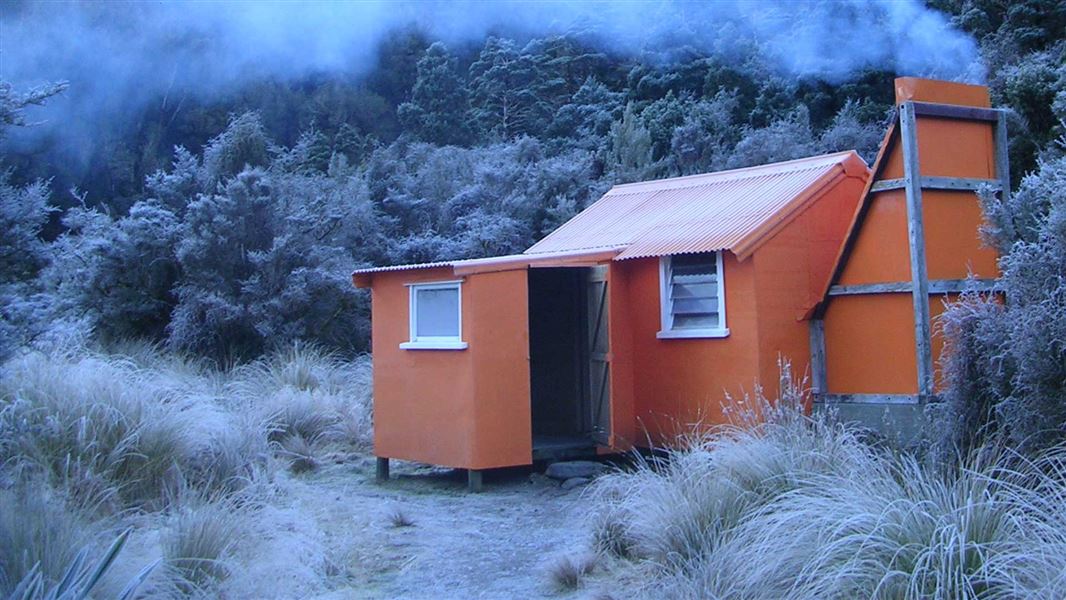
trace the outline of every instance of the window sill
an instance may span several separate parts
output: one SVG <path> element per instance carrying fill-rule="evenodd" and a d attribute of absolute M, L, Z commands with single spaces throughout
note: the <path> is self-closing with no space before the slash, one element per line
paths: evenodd
<path fill-rule="evenodd" d="M 730 331 L 727 327 L 723 329 L 702 329 L 672 330 L 660 331 L 655 335 L 659 339 L 697 339 L 701 338 L 708 339 L 725 338 L 730 335 Z"/>
<path fill-rule="evenodd" d="M 468 348 L 468 343 L 460 341 L 412 341 L 399 344 L 400 349 L 409 350 L 464 350 Z"/>

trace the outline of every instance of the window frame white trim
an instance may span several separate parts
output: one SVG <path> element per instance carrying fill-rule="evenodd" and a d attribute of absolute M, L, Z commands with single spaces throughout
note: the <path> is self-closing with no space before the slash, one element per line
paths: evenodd
<path fill-rule="evenodd" d="M 399 347 L 405 350 L 463 350 L 468 348 L 468 344 L 462 340 L 462 287 L 463 279 L 454 280 L 406 283 L 409 295 L 409 341 L 401 343 Z M 423 290 L 442 290 L 444 289 L 455 289 L 457 293 L 458 307 L 458 336 L 417 336 L 417 292 Z"/>
<path fill-rule="evenodd" d="M 673 319 L 669 309 L 669 299 L 668 290 L 670 283 L 670 263 L 673 255 L 661 256 L 659 264 L 660 300 L 660 330 L 656 335 L 656 339 L 706 339 L 725 338 L 730 335 L 726 319 L 726 302 L 723 251 L 715 251 L 719 326 L 714 328 L 682 329 L 673 329 Z"/>

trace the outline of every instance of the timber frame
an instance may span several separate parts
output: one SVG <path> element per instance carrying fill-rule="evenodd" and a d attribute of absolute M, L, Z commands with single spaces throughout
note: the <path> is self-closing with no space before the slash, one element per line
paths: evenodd
<path fill-rule="evenodd" d="M 809 323 L 813 399 L 816 405 L 853 404 L 898 405 L 918 405 L 939 401 L 941 396 L 934 392 L 932 337 L 929 308 L 929 296 L 972 291 L 992 293 L 997 292 L 997 281 L 992 279 L 928 280 L 921 192 L 927 189 L 969 191 L 998 191 L 1004 201 L 1009 200 L 1010 182 L 1006 110 L 909 101 L 899 105 L 874 166 L 874 172 L 863 195 L 863 199 L 822 300 L 815 308 Z M 913 300 L 918 394 L 828 394 L 824 318 L 828 303 L 837 295 L 911 293 Z M 897 189 L 905 189 L 910 257 L 911 281 L 851 285 L 837 284 L 854 245 L 857 233 L 869 207 L 870 194 Z M 980 179 L 921 176 L 918 153 L 917 116 L 989 122 L 993 124 L 996 179 Z M 893 146 L 895 128 L 899 129 L 904 175 L 901 179 L 877 179 Z"/>

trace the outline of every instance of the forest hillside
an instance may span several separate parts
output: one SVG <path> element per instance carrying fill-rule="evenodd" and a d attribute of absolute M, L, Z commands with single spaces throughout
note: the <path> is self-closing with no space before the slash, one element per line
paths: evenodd
<path fill-rule="evenodd" d="M 486 3 L 472 13 L 444 4 L 423 12 L 401 3 L 383 16 L 369 4 L 268 14 L 223 10 L 218 15 L 149 5 L 9 3 L 1 10 L 7 44 L 0 97 L 2 260 L 2 353 L 47 336 L 144 337 L 177 349 L 225 359 L 249 358 L 294 340 L 312 341 L 349 354 L 368 349 L 368 300 L 347 279 L 355 267 L 518 253 L 618 183 L 740 167 L 851 148 L 871 161 L 892 103 L 892 78 L 901 74 L 988 82 L 996 104 L 1010 109 L 1011 161 L 1016 180 L 1059 154 L 1066 104 L 1066 11 L 1059 2 L 937 1 L 933 2 L 676 4 L 558 5 L 549 16 L 515 3 L 509 11 Z"/>

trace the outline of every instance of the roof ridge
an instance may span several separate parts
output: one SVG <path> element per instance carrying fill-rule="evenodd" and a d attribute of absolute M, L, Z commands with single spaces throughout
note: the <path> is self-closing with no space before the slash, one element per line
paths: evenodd
<path fill-rule="evenodd" d="M 610 195 L 617 190 L 621 192 L 649 187 L 657 187 L 661 186 L 665 189 L 673 189 L 685 187 L 684 183 L 692 182 L 696 185 L 703 180 L 712 180 L 716 182 L 730 181 L 774 174 L 794 173 L 798 171 L 817 168 L 828 165 L 820 164 L 824 161 L 831 164 L 842 162 L 850 155 L 857 154 L 854 149 L 838 152 L 740 168 L 659 179 L 634 182 L 612 186 L 605 195 Z M 782 169 L 782 167 L 799 163 L 809 163 L 808 169 Z M 674 182 L 679 185 L 667 185 Z"/>

